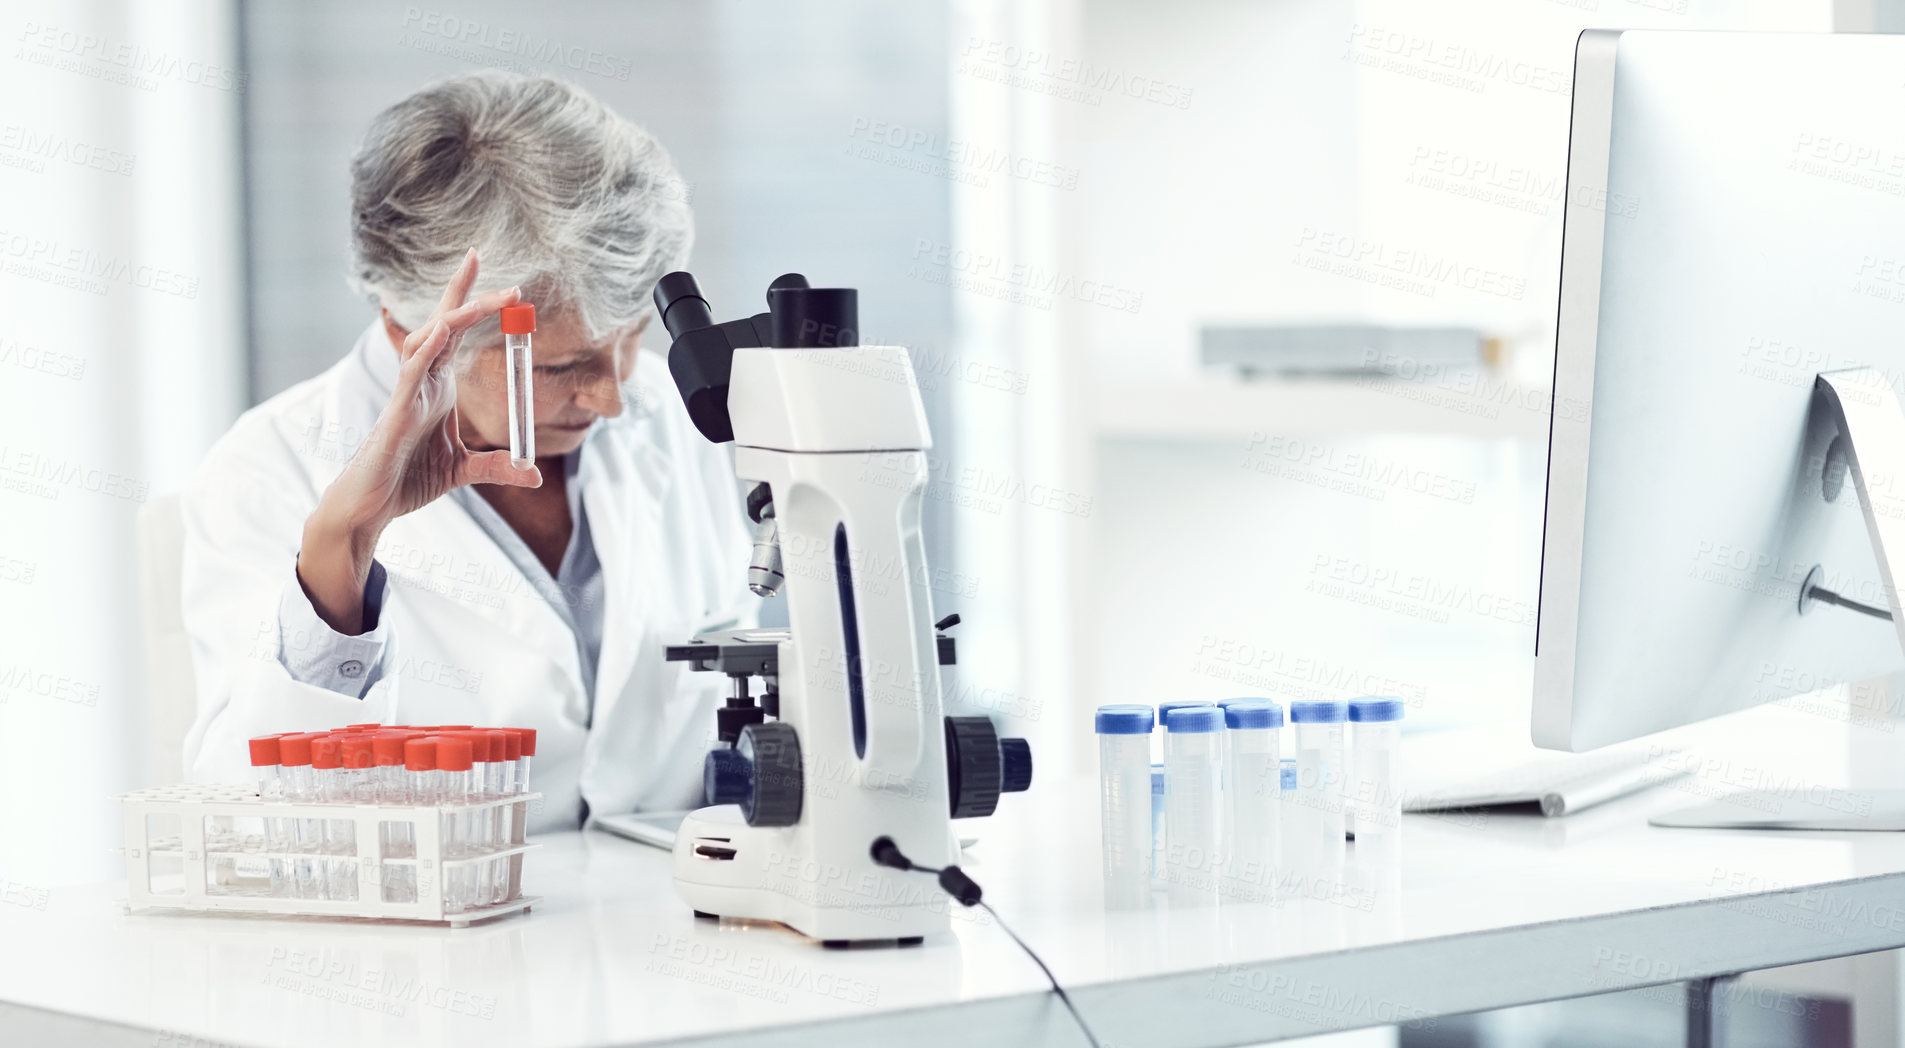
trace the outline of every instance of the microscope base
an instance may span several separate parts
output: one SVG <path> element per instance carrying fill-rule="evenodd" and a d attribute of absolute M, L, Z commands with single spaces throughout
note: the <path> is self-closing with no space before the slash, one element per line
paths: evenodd
<path fill-rule="evenodd" d="M 955 905 L 927 877 L 919 876 L 917 882 L 892 880 L 894 873 L 865 864 L 824 862 L 803 852 L 799 827 L 771 828 L 747 826 L 737 805 L 720 805 L 693 811 L 681 824 L 674 847 L 676 892 L 698 918 L 717 917 L 776 921 L 834 948 L 867 941 L 917 946 L 924 936 L 950 930 L 948 906 Z"/>

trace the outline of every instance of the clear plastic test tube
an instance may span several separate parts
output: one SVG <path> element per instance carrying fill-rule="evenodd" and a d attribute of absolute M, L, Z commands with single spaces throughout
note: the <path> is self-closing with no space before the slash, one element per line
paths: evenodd
<path fill-rule="evenodd" d="M 1298 779 L 1295 800 L 1282 814 L 1294 831 L 1287 839 L 1294 845 L 1292 859 L 1310 877 L 1336 876 L 1341 870 L 1345 854 L 1345 757 L 1344 724 L 1347 719 L 1347 704 L 1332 700 L 1301 700 L 1290 703 L 1289 718 L 1294 727 Z"/>
<path fill-rule="evenodd" d="M 438 805 L 447 808 L 466 804 L 472 800 L 472 740 L 460 734 L 437 737 L 436 750 Z M 469 908 L 473 895 L 475 864 L 464 864 L 444 869 L 443 899 L 445 912 L 460 912 Z M 441 812 L 442 840 L 445 859 L 465 857 L 470 851 L 465 833 L 468 822 L 468 811 Z"/>
<path fill-rule="evenodd" d="M 355 858 L 343 858 L 355 854 L 355 824 L 350 820 L 330 819 L 323 822 L 322 850 L 332 858 L 326 860 L 325 885 L 327 900 L 353 901 L 358 897 Z M 342 733 L 328 733 L 312 740 L 312 763 L 320 802 L 343 806 L 352 802 L 349 780 L 344 764 L 344 739 Z"/>
<path fill-rule="evenodd" d="M 1151 866 L 1152 886 L 1154 890 L 1164 889 L 1164 877 L 1163 860 L 1168 844 L 1165 838 L 1166 815 L 1165 806 L 1165 766 L 1161 763 L 1153 763 L 1151 767 L 1152 855 Z"/>
<path fill-rule="evenodd" d="M 1221 846 L 1221 768 L 1224 715 L 1215 705 L 1172 708 L 1165 719 L 1166 821 L 1167 848 L 1164 868 L 1173 905 L 1209 905 L 1218 902 L 1217 864 Z"/>
<path fill-rule="evenodd" d="M 527 303 L 504 307 L 501 311 L 500 322 L 505 344 L 510 455 L 513 466 L 525 470 L 534 463 L 535 456 L 534 440 L 532 334 L 535 329 L 535 307 Z"/>
<path fill-rule="evenodd" d="M 515 794 L 514 776 L 520 757 L 521 737 L 506 730 L 491 730 L 491 770 L 494 776 L 491 785 L 491 797 L 502 798 Z M 499 850 L 511 845 L 514 805 L 500 803 L 491 810 L 490 839 L 494 848 Z M 506 857 L 489 864 L 490 881 L 489 902 L 494 905 L 503 903 L 509 897 L 511 864 Z"/>
<path fill-rule="evenodd" d="M 1153 709 L 1145 704 L 1111 704 L 1097 708 L 1094 727 L 1099 739 L 1099 758 L 1104 897 L 1106 908 L 1128 909 L 1146 906 L 1150 899 L 1154 848 L 1151 791 L 1150 747 L 1153 730 Z"/>
<path fill-rule="evenodd" d="M 1227 801 L 1226 896 L 1240 901 L 1267 902 L 1273 897 L 1281 831 L 1280 731 L 1285 717 L 1281 706 L 1266 700 L 1232 700 L 1223 704 L 1225 720 L 1224 795 Z"/>
<path fill-rule="evenodd" d="M 1357 859 L 1391 863 L 1400 859 L 1401 792 L 1400 747 L 1404 702 L 1395 696 L 1353 698 L 1349 704 L 1348 744 L 1351 774 L 1349 791 L 1350 811 L 1353 816 Z"/>
<path fill-rule="evenodd" d="M 390 902 L 414 902 L 415 898 L 415 866 L 392 864 L 388 860 L 414 858 L 414 839 L 411 822 L 405 819 L 380 818 L 378 828 L 377 880 L 381 899 Z M 372 773 L 375 803 L 382 806 L 408 805 L 407 775 L 404 768 L 404 752 L 410 733 L 394 730 L 374 732 L 372 742 L 375 765 Z"/>
<path fill-rule="evenodd" d="M 291 821 L 291 837 L 288 850 L 296 853 L 287 872 L 292 882 L 292 895 L 302 899 L 320 899 L 325 897 L 326 871 L 323 858 L 313 858 L 323 851 L 323 820 L 299 818 Z M 302 733 L 283 736 L 279 739 L 281 783 L 286 801 L 296 803 L 313 803 L 318 800 L 312 750 L 318 734 Z"/>

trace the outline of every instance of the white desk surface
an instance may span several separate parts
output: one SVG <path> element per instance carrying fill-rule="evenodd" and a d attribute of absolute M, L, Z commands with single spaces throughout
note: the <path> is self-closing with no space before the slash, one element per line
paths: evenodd
<path fill-rule="evenodd" d="M 1105 913 L 1099 903 L 1095 782 L 1042 782 L 969 829 L 982 837 L 967 866 L 1002 914 L 1052 965 L 1106 1045 L 1219 1045 L 1444 1015 L 1905 946 L 1905 834 L 1781 834 L 1647 828 L 1644 813 L 1700 800 L 1701 785 L 1662 789 L 1561 820 L 1495 815 L 1484 820 L 1407 817 L 1403 873 L 1371 894 L 1202 910 Z M 704 1038 L 704 1043 L 887 1045 L 1083 1043 L 1037 971 L 999 929 L 961 910 L 951 934 L 916 948 L 827 951 L 778 927 L 697 921 L 672 894 L 668 854 L 602 833 L 550 835 L 527 863 L 527 885 L 545 899 L 532 913 L 465 930 L 234 916 L 124 915 L 118 884 L 53 890 L 46 910 L 0 905 L 0 1002 L 0 1032 L 61 1012 L 101 1024 L 87 1035 L 105 1043 L 279 1045 L 602 1045 Z"/>

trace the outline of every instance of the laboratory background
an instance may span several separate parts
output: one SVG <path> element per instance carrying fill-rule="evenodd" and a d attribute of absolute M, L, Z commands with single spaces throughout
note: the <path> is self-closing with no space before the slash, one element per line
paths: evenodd
<path fill-rule="evenodd" d="M 565 78 L 654 135 L 672 155 L 697 230 L 689 265 L 719 320 L 759 312 L 768 282 L 788 271 L 859 292 L 861 342 L 906 348 L 932 435 L 921 519 L 932 609 L 959 614 L 957 662 L 941 676 L 946 712 L 987 717 L 1037 755 L 1034 787 L 1099 778 L 1098 707 L 1254 696 L 1278 703 L 1399 697 L 1405 746 L 1440 737 L 1534 753 L 1528 741 L 1551 416 L 1586 410 L 1553 395 L 1556 325 L 1576 41 L 1584 28 L 1905 33 L 1899 0 L 868 0 L 568 2 L 21 2 L 0 18 L 0 845 L 0 915 L 36 921 L 125 870 L 122 794 L 186 778 L 180 747 L 196 711 L 162 694 L 189 658 L 177 607 L 177 497 L 213 443 L 244 412 L 334 364 L 374 314 L 348 283 L 349 159 L 376 113 L 433 80 L 486 68 Z M 1689 988 L 1614 938 L 1605 958 L 1613 993 L 1410 1020 L 1409 1001 L 1308 1043 L 1430 1048 L 1685 1044 Z M 1905 971 L 1893 951 L 1748 973 L 1720 1013 L 1729 1045 L 1905 1044 Z M 1862 726 L 1883 743 L 1897 716 L 1849 717 L 1840 687 L 1774 704 L 1839 747 Z M 1535 817 L 1514 847 L 1531 857 L 1525 892 L 1548 891 L 1537 860 L 1590 837 L 1577 822 Z M 197 977 L 155 982 L 151 991 L 218 1000 L 229 932 L 211 936 Z M 1027 830 L 1097 842 L 1099 808 L 1088 800 Z M 368 1030 L 365 1006 L 278 991 L 285 1019 L 337 1010 Z M 544 910 L 513 917 L 524 964 L 561 943 L 534 935 Z M 1020 912 L 1059 902 L 1055 879 L 1014 896 Z M 1305 333 L 1335 356 L 1281 358 Z M 695 1008 L 721 999 L 713 982 L 689 980 Z M 413 1006 L 427 1025 L 457 1022 L 452 1010 Z M 1147 1043 L 1099 1027 L 1102 1044 Z M 656 327 L 641 352 L 668 349 Z"/>

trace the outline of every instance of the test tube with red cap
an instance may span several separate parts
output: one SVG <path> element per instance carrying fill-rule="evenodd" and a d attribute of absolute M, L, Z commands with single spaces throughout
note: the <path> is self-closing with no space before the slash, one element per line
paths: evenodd
<path fill-rule="evenodd" d="M 333 857 L 327 861 L 326 886 L 328 899 L 352 901 L 357 898 L 356 860 L 355 856 L 355 826 L 352 820 L 332 819 L 326 821 L 323 839 L 323 851 Z M 329 733 L 312 740 L 312 765 L 317 781 L 320 802 L 332 804 L 351 804 L 351 777 L 345 766 L 345 735 L 338 733 Z"/>
<path fill-rule="evenodd" d="M 535 458 L 533 402 L 533 369 L 531 348 L 532 334 L 536 326 L 534 305 L 526 303 L 504 307 L 501 311 L 500 324 L 504 337 L 507 381 L 509 445 L 511 464 L 519 469 L 529 469 Z"/>
<path fill-rule="evenodd" d="M 492 762 L 501 768 L 499 796 L 511 796 L 518 792 L 515 780 L 515 774 L 520 762 L 522 741 L 519 733 L 508 729 L 491 730 L 493 739 L 500 736 L 503 752 L 500 759 Z M 503 804 L 494 809 L 492 825 L 492 839 L 498 848 L 507 847 L 514 843 L 514 804 Z M 500 904 L 508 899 L 510 894 L 511 864 L 507 859 L 500 859 L 491 866 L 491 904 Z"/>
<path fill-rule="evenodd" d="M 297 852 L 288 870 L 293 895 L 305 899 L 325 898 L 325 870 L 322 859 L 306 857 L 323 851 L 323 820 L 301 818 L 292 820 L 290 850 Z M 318 801 L 312 751 L 315 734 L 303 733 L 279 737 L 280 779 L 285 799 L 292 802 L 305 803 Z"/>
<path fill-rule="evenodd" d="M 470 739 L 461 735 L 447 735 L 437 738 L 436 755 L 439 789 L 437 804 L 446 807 L 466 804 L 471 798 L 472 788 L 473 747 Z M 469 907 L 474 894 L 475 867 L 472 863 L 448 868 L 444 872 L 443 900 L 445 912 L 459 912 Z M 465 835 L 468 812 L 447 812 L 442 814 L 441 823 L 444 854 L 446 858 L 461 858 L 469 853 Z"/>
<path fill-rule="evenodd" d="M 280 735 L 271 735 L 248 740 L 249 755 L 261 800 L 272 803 L 283 799 L 280 770 Z M 294 849 L 289 840 L 290 820 L 279 818 L 262 819 L 262 849 L 273 856 L 268 860 L 268 874 L 270 881 L 270 894 L 276 897 L 291 895 L 283 854 Z"/>
<path fill-rule="evenodd" d="M 455 733 L 455 737 L 467 740 L 471 746 L 472 762 L 468 785 L 467 800 L 473 802 L 490 799 L 491 738 L 488 732 L 471 730 Z M 462 816 L 462 838 L 468 854 L 474 855 L 488 850 L 491 825 L 489 811 L 469 811 Z M 472 884 L 472 901 L 479 896 L 487 897 L 488 878 L 486 867 L 478 867 L 479 875 Z"/>

